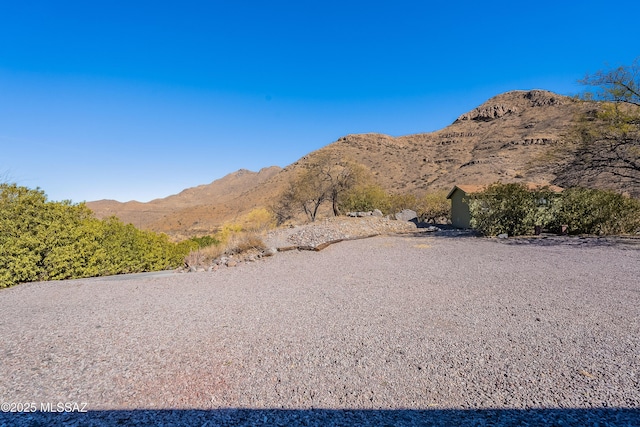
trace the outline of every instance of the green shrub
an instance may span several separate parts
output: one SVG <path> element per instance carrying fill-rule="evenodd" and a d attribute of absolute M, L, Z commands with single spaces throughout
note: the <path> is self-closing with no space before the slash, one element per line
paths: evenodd
<path fill-rule="evenodd" d="M 384 213 L 388 213 L 390 210 L 390 197 L 383 188 L 377 185 L 367 185 L 365 186 L 359 186 L 352 189 L 342 196 L 340 200 L 340 210 L 343 212 L 363 212 L 378 209 Z"/>
<path fill-rule="evenodd" d="M 407 193 L 402 194 L 392 194 L 389 198 L 389 213 L 396 213 L 401 211 L 405 209 L 409 209 L 418 212 L 419 210 L 419 199 L 413 194 Z"/>
<path fill-rule="evenodd" d="M 430 222 L 428 221 L 435 223 L 437 220 L 442 219 L 449 220 L 451 211 L 451 204 L 447 197 L 447 191 L 439 191 L 437 192 L 432 192 L 425 195 L 417 201 L 417 214 L 421 221 Z"/>
<path fill-rule="evenodd" d="M 195 243 L 179 244 L 170 243 L 167 236 L 136 229 L 133 225 L 125 225 L 115 218 L 98 221 L 84 204 L 73 204 L 69 201 L 57 202 L 47 201 L 46 195 L 39 189 L 30 189 L 12 184 L 0 184 L 0 287 L 7 287 L 21 282 L 88 277 L 101 275 L 160 270 L 181 265 L 185 256 Z"/>
<path fill-rule="evenodd" d="M 209 235 L 204 235 L 206 236 L 192 237 L 188 240 L 193 242 L 198 245 L 196 246 L 199 248 L 204 248 L 209 246 L 218 245 L 222 242 L 218 239 L 214 237 Z"/>
<path fill-rule="evenodd" d="M 512 236 L 532 234 L 535 226 L 545 227 L 552 223 L 557 209 L 557 195 L 545 188 L 535 191 L 530 191 L 524 184 L 512 183 L 507 184 L 495 183 L 482 192 L 474 194 L 470 197 L 469 202 L 471 217 L 471 226 L 485 235 L 493 236 L 505 233 Z"/>
<path fill-rule="evenodd" d="M 559 194 L 552 192 L 545 188 L 533 191 L 528 190 L 526 186 L 521 184 L 505 184 L 495 183 L 480 193 L 474 194 L 469 201 L 472 227 L 486 235 L 495 235 L 506 233 L 512 236 L 531 234 L 535 225 L 558 232 L 566 224 L 568 234 L 595 234 L 602 235 L 634 233 L 640 230 L 640 201 L 611 191 L 579 188 L 568 189 Z"/>
<path fill-rule="evenodd" d="M 567 232 L 571 234 L 593 234 L 604 235 L 634 233 L 640 230 L 640 200 L 635 199 L 610 191 L 580 188 L 572 188 L 564 191 L 561 198 L 562 202 L 554 222 L 554 228 L 558 229 L 565 223 L 568 227 Z"/>

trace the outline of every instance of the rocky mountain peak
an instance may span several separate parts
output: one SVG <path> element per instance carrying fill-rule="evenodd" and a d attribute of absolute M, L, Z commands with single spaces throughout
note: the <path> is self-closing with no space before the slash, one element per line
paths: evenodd
<path fill-rule="evenodd" d="M 470 121 L 489 121 L 500 118 L 507 115 L 520 113 L 528 108 L 537 107 L 562 105 L 570 99 L 545 90 L 531 90 L 529 91 L 511 91 L 494 97 L 473 110 L 460 116 L 455 122 Z"/>

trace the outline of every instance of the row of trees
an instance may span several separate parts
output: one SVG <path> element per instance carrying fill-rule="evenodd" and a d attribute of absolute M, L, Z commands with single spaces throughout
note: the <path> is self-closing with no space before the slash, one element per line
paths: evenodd
<path fill-rule="evenodd" d="M 545 228 L 555 232 L 565 231 L 570 234 L 597 234 L 597 235 L 634 233 L 640 230 L 640 201 L 611 191 L 580 188 L 571 188 L 559 193 L 552 192 L 547 188 L 531 191 L 525 185 L 516 183 L 506 184 L 497 183 L 490 186 L 484 191 L 473 195 L 469 201 L 471 216 L 471 226 L 486 235 L 496 235 L 505 233 L 511 236 L 533 234 L 535 227 Z"/>
<path fill-rule="evenodd" d="M 198 245 L 194 242 L 172 243 L 167 236 L 137 229 L 132 224 L 126 225 L 114 217 L 103 220 L 96 219 L 91 211 L 83 204 L 73 204 L 69 201 L 57 202 L 48 201 L 44 191 L 5 183 L 0 185 L 0 288 L 23 282 L 88 277 L 126 273 L 161 270 L 180 266 L 189 250 Z"/>
<path fill-rule="evenodd" d="M 380 210 L 385 214 L 398 212 L 404 209 L 414 209 L 423 220 L 435 220 L 449 217 L 450 205 L 445 192 L 431 193 L 421 197 L 410 194 L 390 194 L 374 182 L 372 175 L 366 167 L 353 161 L 341 159 L 326 153 L 321 153 L 315 158 L 314 162 L 307 164 L 304 169 L 289 185 L 273 208 L 278 222 L 283 223 L 293 218 L 300 212 L 304 212 L 310 222 L 315 220 L 323 205 L 330 204 L 330 214 L 338 216 L 347 212 Z"/>

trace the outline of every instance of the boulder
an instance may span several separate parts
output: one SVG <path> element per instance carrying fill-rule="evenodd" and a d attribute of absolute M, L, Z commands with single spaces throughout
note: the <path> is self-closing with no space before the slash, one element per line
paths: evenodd
<path fill-rule="evenodd" d="M 400 212 L 396 213 L 395 216 L 396 220 L 403 221 L 408 221 L 417 222 L 417 213 L 414 211 L 409 209 L 405 209 Z"/>

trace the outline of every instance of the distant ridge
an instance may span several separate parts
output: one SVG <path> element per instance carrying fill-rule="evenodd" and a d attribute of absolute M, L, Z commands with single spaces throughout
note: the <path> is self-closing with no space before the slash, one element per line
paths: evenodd
<path fill-rule="evenodd" d="M 557 161 L 557 153 L 568 150 L 567 138 L 580 115 L 598 108 L 597 103 L 578 100 L 543 90 L 517 90 L 495 96 L 476 108 L 459 116 L 452 124 L 438 131 L 398 137 L 374 133 L 347 135 L 314 152 L 310 153 L 283 169 L 274 166 L 255 172 L 239 170 L 209 184 L 187 189 L 178 194 L 146 203 L 134 202 L 121 203 L 110 201 L 87 202 L 88 206 L 100 217 L 115 215 L 140 227 L 179 236 L 209 233 L 223 223 L 257 207 L 270 206 L 298 171 L 322 152 L 361 163 L 370 169 L 379 184 L 388 191 L 422 193 L 433 190 L 450 190 L 454 184 L 489 184 L 497 181 L 508 182 L 530 182 L 540 184 L 553 184 L 565 187 L 570 185 L 586 185 L 617 190 L 640 195 L 640 189 L 625 187 L 613 178 L 581 184 L 579 172 L 558 169 L 563 165 Z"/>
<path fill-rule="evenodd" d="M 135 201 L 119 202 L 112 200 L 103 200 L 87 202 L 87 206 L 99 217 L 117 216 L 123 221 L 145 229 L 170 232 L 183 230 L 186 232 L 190 230 L 196 231 L 209 232 L 215 229 L 215 225 L 210 226 L 198 227 L 199 220 L 197 216 L 211 214 L 213 218 L 233 212 L 224 207 L 238 196 L 256 186 L 260 185 L 281 171 L 281 167 L 275 166 L 262 168 L 258 173 L 243 169 L 238 170 L 208 184 L 186 189 L 177 194 L 143 203 Z M 208 224 L 208 218 L 204 218 L 204 223 Z"/>

